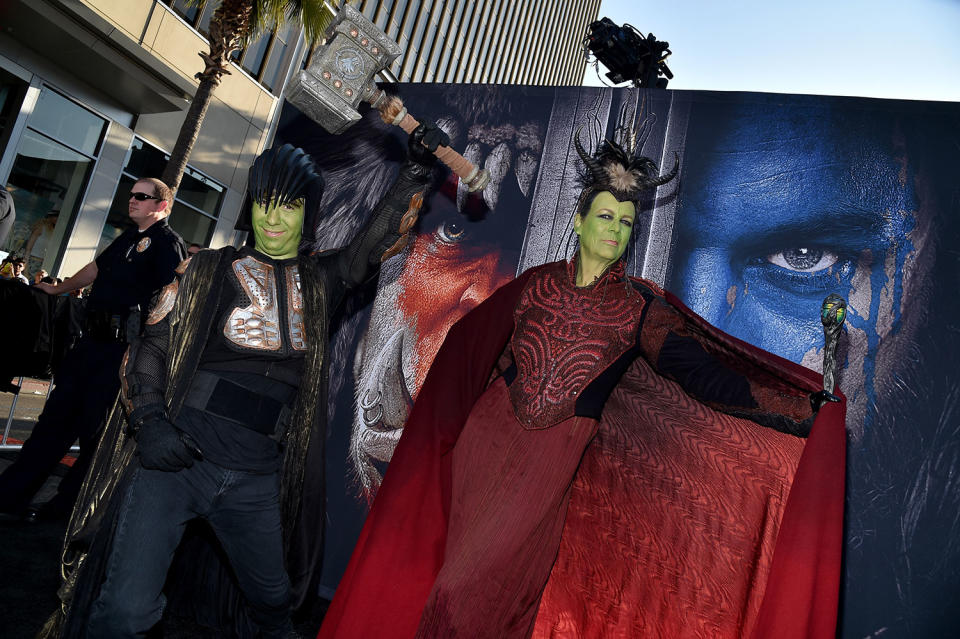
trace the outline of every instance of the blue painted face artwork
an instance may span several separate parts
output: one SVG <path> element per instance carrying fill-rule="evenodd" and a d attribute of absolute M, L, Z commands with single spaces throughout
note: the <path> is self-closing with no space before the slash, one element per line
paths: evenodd
<path fill-rule="evenodd" d="M 893 127 L 883 127 L 878 119 L 807 104 L 796 105 L 761 104 L 721 105 L 693 113 L 687 139 L 680 210 L 677 217 L 674 263 L 669 287 L 697 312 L 722 330 L 790 360 L 819 370 L 822 362 L 823 334 L 819 309 L 826 295 L 836 292 L 848 300 L 846 370 L 840 378 L 854 414 L 863 414 L 876 395 L 878 347 L 901 328 L 904 293 L 910 271 L 925 238 L 918 226 L 915 178 Z"/>

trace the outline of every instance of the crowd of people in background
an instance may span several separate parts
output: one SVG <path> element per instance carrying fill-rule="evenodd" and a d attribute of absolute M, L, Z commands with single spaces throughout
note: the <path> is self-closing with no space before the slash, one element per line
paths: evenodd
<path fill-rule="evenodd" d="M 12 280 L 19 281 L 25 284 L 30 285 L 29 279 L 23 274 L 25 266 L 23 258 L 10 258 L 4 260 L 2 267 L 0 267 L 0 276 L 5 280 Z"/>
<path fill-rule="evenodd" d="M 0 279 L 8 281 L 16 281 L 29 286 L 34 286 L 41 283 L 57 285 L 63 282 L 62 278 L 50 276 L 46 270 L 40 269 L 33 273 L 32 278 L 29 278 L 25 273 L 25 262 L 22 257 L 6 256 L 0 263 Z M 75 297 L 83 297 L 87 289 L 81 289 L 73 293 Z"/>

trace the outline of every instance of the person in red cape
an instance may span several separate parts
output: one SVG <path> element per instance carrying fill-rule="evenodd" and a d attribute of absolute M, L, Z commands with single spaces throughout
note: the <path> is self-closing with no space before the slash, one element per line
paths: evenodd
<path fill-rule="evenodd" d="M 452 327 L 429 372 L 318 637 L 368 637 L 831 637 L 835 635 L 841 561 L 845 446 L 844 399 L 822 405 L 821 376 L 721 333 L 651 282 L 626 277 L 623 257 L 642 192 L 672 180 L 679 167 L 662 177 L 653 161 L 635 154 L 633 141 L 603 141 L 594 157 L 575 142 L 586 169 L 573 223 L 580 245 L 574 259 L 533 268 L 500 289 Z"/>

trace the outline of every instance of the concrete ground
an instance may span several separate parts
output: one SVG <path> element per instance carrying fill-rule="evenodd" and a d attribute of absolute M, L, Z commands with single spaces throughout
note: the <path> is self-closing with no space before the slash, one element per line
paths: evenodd
<path fill-rule="evenodd" d="M 34 637 L 47 617 L 54 611 L 57 604 L 56 590 L 59 586 L 59 562 L 61 546 L 67 522 L 47 522 L 28 524 L 17 521 L 1 521 L 0 526 L 0 637 L 7 639 L 25 639 Z M 56 474 L 48 480 L 37 496 L 37 501 L 47 501 L 56 491 L 56 486 L 67 467 L 60 466 Z M 16 452 L 4 451 L 0 453 L 0 470 L 5 469 L 15 458 Z"/>
<path fill-rule="evenodd" d="M 8 422 L 11 407 L 16 399 L 16 404 L 11 424 L 10 437 L 21 441 L 28 435 L 42 410 L 48 390 L 49 382 L 27 378 L 23 381 L 23 387 L 17 396 L 10 393 L 0 392 L 0 436 L 2 436 Z M 14 378 L 13 383 L 17 384 L 18 378 Z"/>
<path fill-rule="evenodd" d="M 57 605 L 56 591 L 59 585 L 59 558 L 66 522 L 46 522 L 30 525 L 17 521 L 0 521 L 0 637 L 16 639 L 33 637 Z M 26 379 L 16 401 L 9 437 L 21 441 L 28 436 L 42 409 L 46 397 L 48 382 Z M 41 502 L 46 501 L 55 494 L 57 484 L 68 467 L 61 465 L 47 481 L 34 500 Z M 0 436 L 6 428 L 14 395 L 9 393 L 0 393 Z M 16 450 L 0 450 L 0 471 L 4 470 L 16 457 Z"/>

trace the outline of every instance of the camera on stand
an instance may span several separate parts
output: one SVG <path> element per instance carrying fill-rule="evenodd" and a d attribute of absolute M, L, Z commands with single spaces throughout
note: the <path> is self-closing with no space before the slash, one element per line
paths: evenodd
<path fill-rule="evenodd" d="M 615 84 L 631 81 L 636 86 L 648 88 L 666 88 L 669 79 L 673 79 L 673 74 L 664 62 L 671 53 L 668 42 L 658 42 L 652 33 L 645 36 L 630 24 L 619 26 L 607 17 L 589 24 L 584 46 L 601 63 L 610 70 L 605 75 Z"/>

